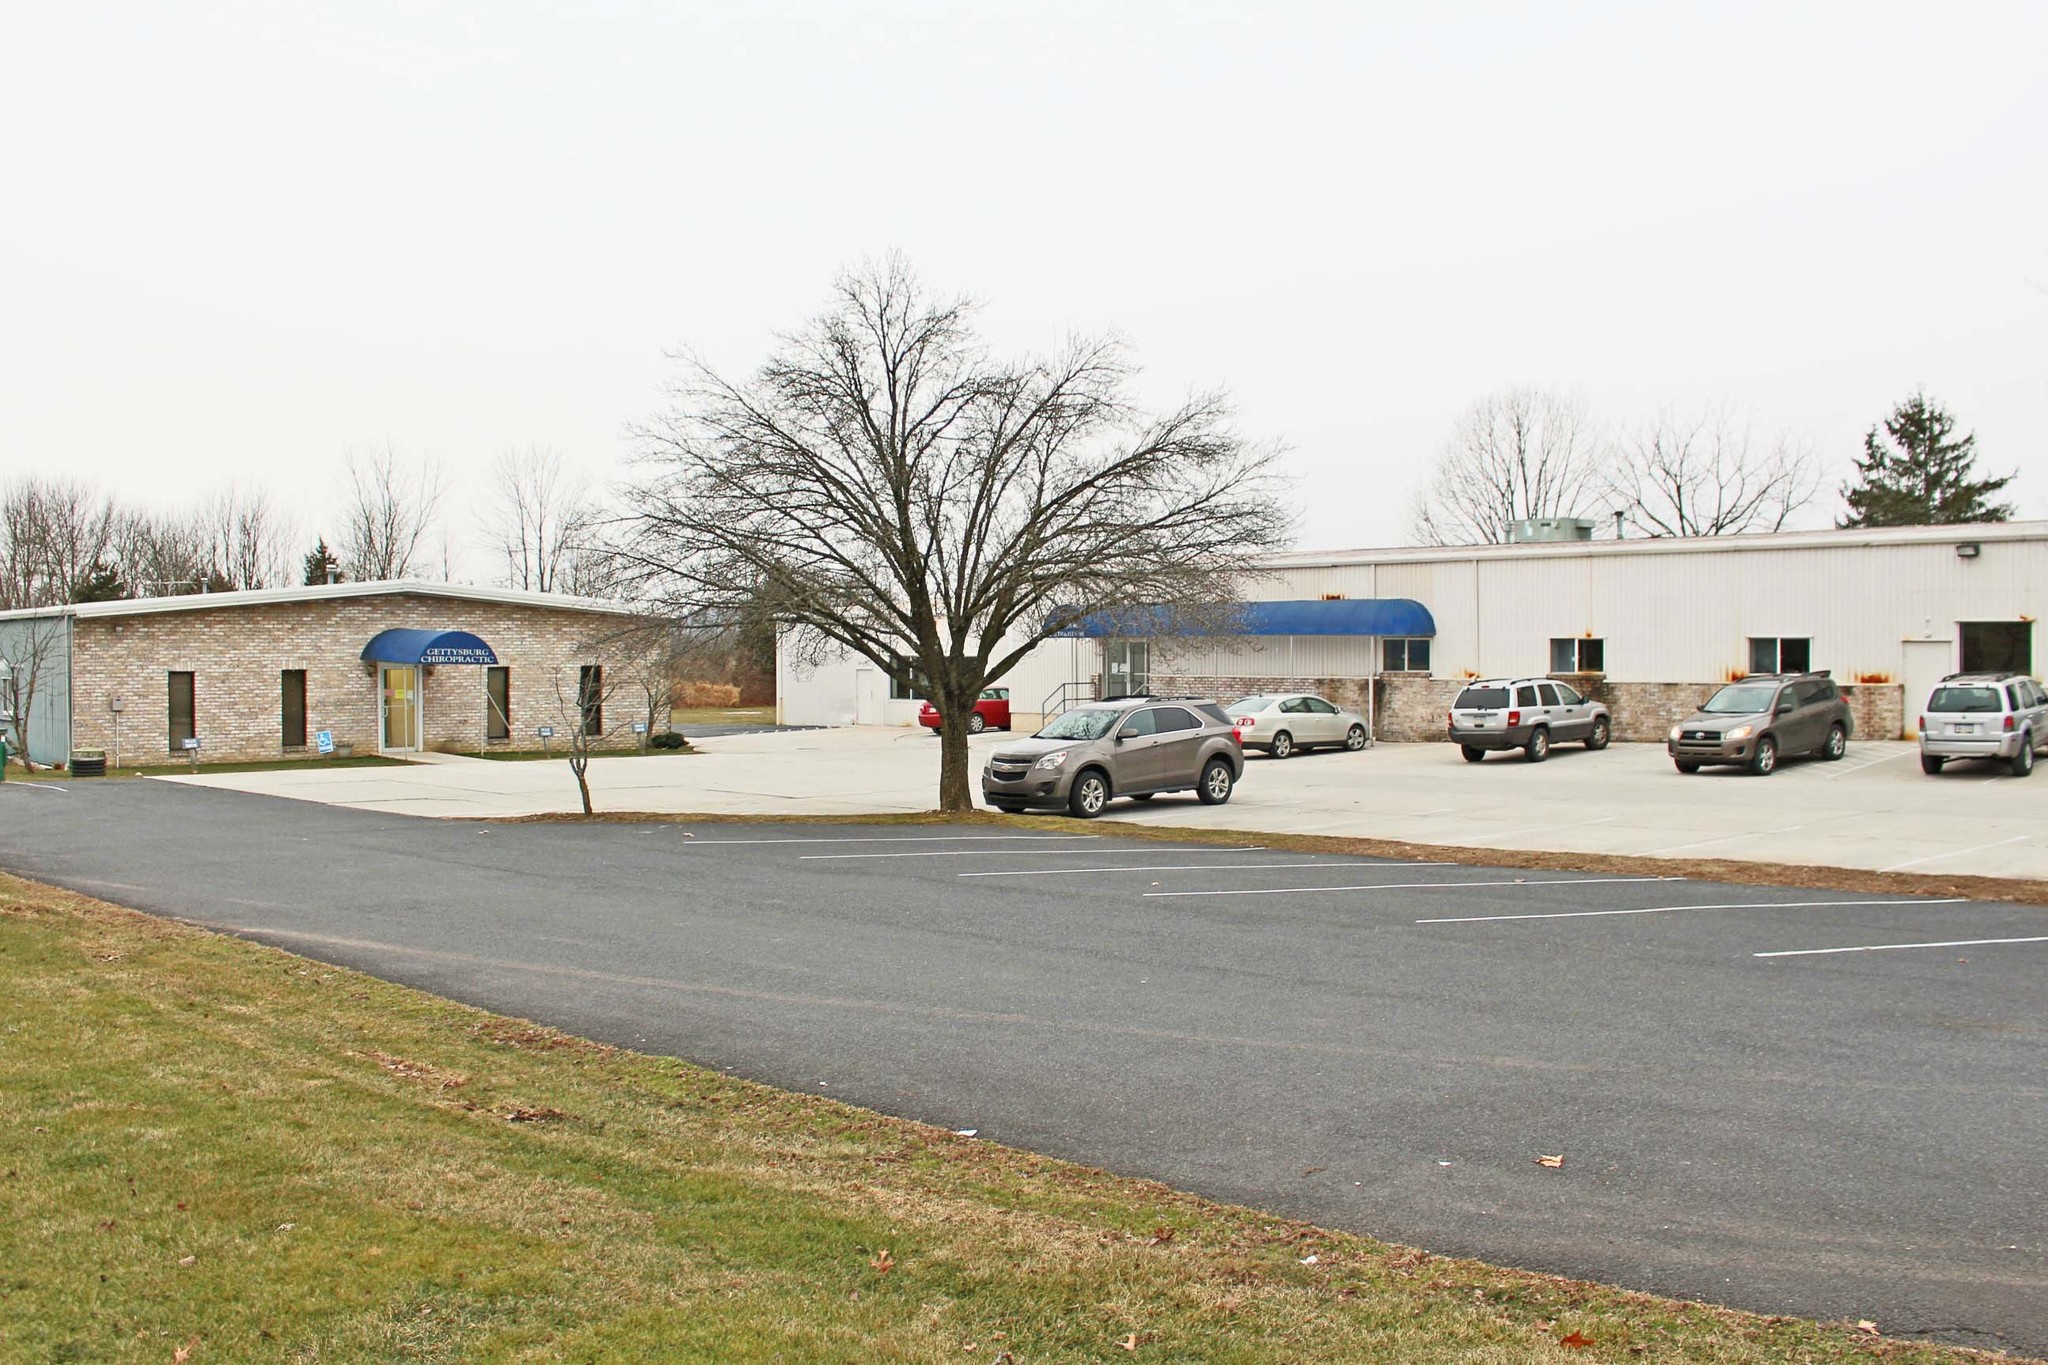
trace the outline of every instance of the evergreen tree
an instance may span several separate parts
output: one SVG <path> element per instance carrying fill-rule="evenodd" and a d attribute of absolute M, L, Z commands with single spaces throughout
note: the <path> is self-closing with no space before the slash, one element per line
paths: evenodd
<path fill-rule="evenodd" d="M 74 584 L 70 599 L 74 603 L 100 602 L 129 599 L 134 595 L 121 577 L 119 571 L 102 560 L 94 563 L 93 567 Z"/>
<path fill-rule="evenodd" d="M 324 585 L 328 583 L 345 581 L 338 559 L 322 536 L 314 549 L 304 557 L 303 583 L 307 585 Z"/>
<path fill-rule="evenodd" d="M 1972 479 L 1976 458 L 1974 433 L 1955 438 L 1956 419 L 1920 392 L 1894 409 L 1883 425 L 1885 439 L 1874 426 L 1866 435 L 1864 458 L 1856 461 L 1857 481 L 1841 488 L 1851 513 L 1837 524 L 1843 528 L 1957 524 L 2007 521 L 2014 515 L 2013 505 L 1991 501 L 2014 477 Z"/>

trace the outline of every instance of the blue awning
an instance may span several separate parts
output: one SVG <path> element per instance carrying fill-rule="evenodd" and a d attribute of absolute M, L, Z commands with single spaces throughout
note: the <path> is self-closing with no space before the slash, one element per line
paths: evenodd
<path fill-rule="evenodd" d="M 499 661 L 491 647 L 475 634 L 457 630 L 389 629 L 378 634 L 364 648 L 360 656 L 363 660 L 383 663 L 436 665 L 445 664 L 496 665 Z"/>
<path fill-rule="evenodd" d="M 1229 634 L 1259 636 L 1331 636 L 1432 637 L 1436 634 L 1432 616 L 1426 607 L 1411 599 L 1269 600 L 1243 603 L 1220 623 L 1204 622 L 1198 627 L 1182 624 L 1168 607 L 1146 606 L 1092 613 L 1058 632 L 1064 636 L 1142 638 L 1186 634 Z"/>

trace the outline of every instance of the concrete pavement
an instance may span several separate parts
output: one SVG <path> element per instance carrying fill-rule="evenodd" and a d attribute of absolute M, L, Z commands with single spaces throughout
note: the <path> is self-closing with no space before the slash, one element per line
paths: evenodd
<path fill-rule="evenodd" d="M 1188 795 L 1112 805 L 1106 819 L 1167 826 L 1368 837 L 1479 847 L 1749 860 L 1935 873 L 2048 878 L 2048 776 L 2017 780 L 1991 765 L 1954 765 L 1938 778 L 1921 774 L 1910 742 L 1863 742 L 1841 762 L 1789 761 L 1768 779 L 1729 769 L 1678 775 L 1659 746 L 1617 745 L 1597 755 L 1566 745 L 1541 765 L 1504 755 L 1470 766 L 1445 744 L 1386 745 L 1361 753 L 1317 753 L 1278 762 L 1255 755 L 1229 804 L 1205 808 Z M 703 738 L 698 754 L 593 759 L 590 774 L 596 808 L 611 812 L 854 815 L 930 810 L 936 802 L 938 742 L 923 730 L 868 727 Z M 380 811 L 458 818 L 541 814 L 579 809 L 567 762 L 503 762 L 430 755 L 406 767 L 199 775 L 161 779 Z M 970 740 L 977 764 L 1010 737 L 994 733 Z"/>

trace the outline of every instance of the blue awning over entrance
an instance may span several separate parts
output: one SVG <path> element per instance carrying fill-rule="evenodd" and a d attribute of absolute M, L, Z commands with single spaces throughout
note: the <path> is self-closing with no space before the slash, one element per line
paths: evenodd
<path fill-rule="evenodd" d="M 1329 636 L 1434 637 L 1434 620 L 1427 608 L 1412 599 L 1267 600 L 1244 603 L 1220 625 L 1193 631 L 1200 634 L 1230 634 L 1256 636 Z M 1177 622 L 1169 609 L 1152 605 L 1088 614 L 1059 633 L 1066 636 L 1144 638 L 1191 633 Z"/>
<path fill-rule="evenodd" d="M 490 645 L 472 633 L 456 630 L 392 629 L 379 633 L 364 648 L 360 656 L 363 660 L 382 663 L 436 665 L 445 664 L 496 665 L 499 661 Z"/>

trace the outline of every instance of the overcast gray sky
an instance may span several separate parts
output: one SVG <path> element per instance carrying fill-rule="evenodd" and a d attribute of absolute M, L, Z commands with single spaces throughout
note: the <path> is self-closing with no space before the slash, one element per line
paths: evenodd
<path fill-rule="evenodd" d="M 833 274 L 865 256 L 901 248 L 932 284 L 986 300 L 986 330 L 1004 348 L 1047 348 L 1068 330 L 1117 330 L 1136 348 L 1154 396 L 1220 382 L 1237 395 L 1246 429 L 1290 444 L 1305 549 L 1399 543 L 1413 494 L 1462 407 L 1509 384 L 1572 389 L 1609 423 L 1716 400 L 1808 437 L 1840 480 L 1867 427 L 1918 385 L 1955 411 L 2030 517 L 2048 510 L 2048 4 L 1462 5 L 1135 3 L 602 4 L 80 3 L 14 7 L 0 59 L 0 457 L 6 472 L 72 472 L 165 507 L 231 480 L 268 487 L 313 537 L 345 450 L 381 443 L 442 461 L 460 483 L 448 515 L 458 542 L 475 540 L 468 493 L 505 447 L 552 444 L 598 479 L 618 473 L 625 425 L 652 412 L 678 345 L 741 373 L 821 305 Z"/>

